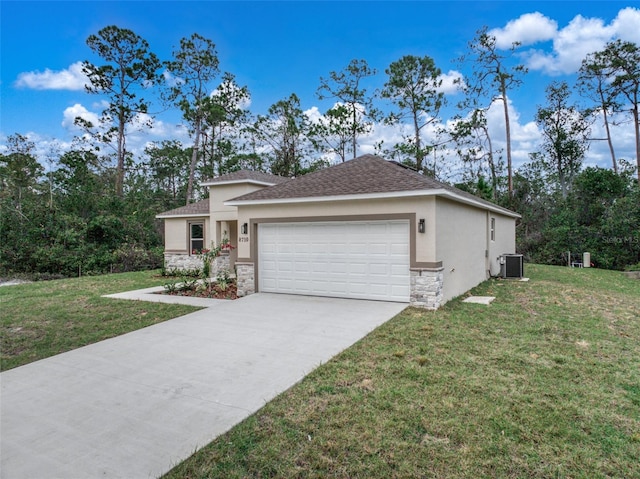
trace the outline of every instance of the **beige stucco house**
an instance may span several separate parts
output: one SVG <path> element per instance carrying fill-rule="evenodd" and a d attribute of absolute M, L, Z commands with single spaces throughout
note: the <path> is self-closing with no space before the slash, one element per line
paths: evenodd
<path fill-rule="evenodd" d="M 223 259 L 223 266 L 236 270 L 239 294 L 246 295 L 256 291 L 405 302 L 434 310 L 450 299 L 467 291 L 489 277 L 500 273 L 502 255 L 515 253 L 515 225 L 518 214 L 416 172 L 401 165 L 372 155 L 363 156 L 295 179 L 287 179 L 259 172 L 241 171 L 220 176 L 204 183 L 210 190 L 209 199 L 157 215 L 165 221 L 165 262 L 167 267 L 185 268 L 202 266 L 194 252 L 226 237 L 236 248 Z"/>

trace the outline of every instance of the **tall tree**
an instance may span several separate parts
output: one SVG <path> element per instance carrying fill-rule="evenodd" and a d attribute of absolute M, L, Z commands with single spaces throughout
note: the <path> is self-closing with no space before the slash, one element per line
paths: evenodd
<path fill-rule="evenodd" d="M 352 145 L 352 135 L 348 128 L 343 127 L 349 122 L 351 115 L 349 110 L 345 105 L 337 103 L 331 108 L 326 111 L 325 114 L 312 124 L 312 131 L 316 149 L 320 151 L 337 155 L 343 163 L 346 159 L 347 153 Z"/>
<path fill-rule="evenodd" d="M 486 109 L 475 109 L 465 118 L 459 118 L 452 122 L 448 132 L 455 145 L 456 151 L 463 163 L 469 167 L 471 178 L 483 177 L 486 171 L 491 179 L 491 187 L 494 201 L 498 200 L 498 177 L 502 172 L 502 166 L 498 153 L 494 148 L 492 139 L 489 130 L 486 115 Z"/>
<path fill-rule="evenodd" d="M 542 132 L 541 156 L 546 167 L 557 175 L 563 198 L 566 198 L 574 177 L 580 170 L 584 156 L 589 147 L 588 138 L 590 131 L 590 125 L 585 116 L 575 105 L 569 103 L 571 92 L 566 82 L 553 82 L 547 88 L 547 106 L 538 108 L 536 115 L 536 121 Z"/>
<path fill-rule="evenodd" d="M 203 142 L 203 148 L 207 173 L 205 176 L 213 176 L 224 173 L 226 165 L 237 152 L 236 141 L 240 134 L 242 125 L 247 122 L 249 116 L 246 107 L 251 99 L 247 86 L 241 87 L 237 84 L 233 75 L 225 72 L 221 83 L 203 103 L 204 117 L 204 130 L 205 138 Z"/>
<path fill-rule="evenodd" d="M 432 147 L 428 145 L 423 145 L 422 134 L 425 127 L 437 121 L 441 108 L 445 103 L 444 93 L 438 88 L 442 85 L 441 71 L 435 64 L 434 60 L 430 56 L 418 57 L 411 55 L 407 55 L 392 63 L 385 71 L 389 77 L 381 93 L 382 97 L 390 100 L 397 108 L 387 119 L 389 123 L 393 124 L 406 120 L 410 121 L 413 131 L 413 135 L 404 138 L 404 142 L 395 147 L 415 161 L 415 166 L 418 171 L 423 171 L 424 158 L 429 154 Z"/>
<path fill-rule="evenodd" d="M 310 121 L 300 107 L 300 100 L 294 93 L 287 98 L 277 102 L 270 107 L 266 116 L 260 115 L 252 127 L 252 131 L 257 140 L 261 142 L 271 161 L 271 172 L 277 175 L 289 177 L 302 175 L 307 171 L 304 166 L 304 159 L 311 147 L 309 137 L 311 130 Z"/>
<path fill-rule="evenodd" d="M 44 171 L 42 167 L 35 157 L 35 143 L 30 140 L 25 136 L 16 133 L 7 138 L 8 154 L 0 154 L 0 194 L 4 197 L 12 199 L 17 210 L 21 209 L 23 197 L 37 187 L 39 178 Z"/>
<path fill-rule="evenodd" d="M 108 63 L 101 66 L 97 66 L 88 61 L 83 62 L 82 72 L 89 78 L 90 84 L 86 85 L 86 89 L 89 93 L 106 95 L 109 99 L 109 105 L 102 113 L 100 121 L 106 128 L 98 132 L 92 124 L 80 118 L 76 118 L 76 123 L 98 136 L 101 141 L 111 145 L 115 138 L 115 148 L 117 161 L 115 190 L 118 196 L 123 196 L 126 153 L 126 127 L 139 115 L 148 113 L 149 102 L 139 95 L 151 84 L 158 82 L 162 78 L 157 75 L 160 63 L 155 54 L 150 51 L 148 43 L 132 31 L 114 26 L 107 26 L 99 31 L 97 35 L 90 35 L 87 40 L 88 47 Z"/>
<path fill-rule="evenodd" d="M 175 140 L 165 140 L 160 143 L 154 143 L 145 148 L 145 153 L 148 159 L 147 162 L 149 178 L 156 192 L 166 199 L 168 208 L 174 207 L 174 202 L 180 197 L 184 198 L 186 187 L 188 181 L 191 153 L 189 149 L 185 149 L 179 141 Z"/>
<path fill-rule="evenodd" d="M 83 220 L 87 220 L 98 213 L 99 205 L 107 190 L 107 185 L 112 184 L 99 174 L 100 161 L 97 155 L 92 151 L 75 149 L 65 152 L 59 159 L 59 167 L 53 175 L 59 207 L 67 214 L 73 214 Z"/>
<path fill-rule="evenodd" d="M 475 37 L 469 44 L 469 54 L 460 58 L 461 62 L 471 61 L 473 65 L 473 72 L 471 81 L 467 82 L 466 90 L 468 97 L 467 105 L 474 109 L 480 106 L 478 102 L 488 98 L 490 102 L 496 99 L 502 100 L 505 123 L 506 147 L 508 182 L 507 186 L 510 198 L 513 192 L 513 178 L 510 117 L 508 106 L 508 92 L 522 83 L 521 76 L 528 71 L 523 65 L 509 66 L 508 61 L 519 44 L 514 43 L 509 51 L 511 55 L 503 54 L 498 47 L 495 36 L 489 34 L 486 26 L 477 32 Z"/>
<path fill-rule="evenodd" d="M 607 44 L 604 50 L 596 54 L 605 66 L 613 89 L 613 93 L 618 100 L 618 109 L 630 112 L 633 120 L 635 135 L 635 147 L 638 183 L 640 186 L 640 118 L 639 111 L 640 89 L 640 48 L 636 43 L 619 40 Z"/>
<path fill-rule="evenodd" d="M 339 72 L 331 71 L 328 78 L 321 77 L 317 95 L 320 100 L 327 99 L 335 99 L 339 105 L 343 105 L 347 109 L 348 115 L 341 114 L 333 119 L 339 119 L 341 123 L 336 123 L 335 126 L 348 133 L 351 139 L 351 147 L 354 159 L 357 155 L 357 143 L 358 137 L 370 131 L 372 127 L 372 120 L 376 115 L 372 99 L 367 93 L 364 83 L 366 78 L 376 75 L 376 70 L 369 67 L 366 61 L 353 59 L 344 70 Z"/>
<path fill-rule="evenodd" d="M 180 48 L 173 53 L 173 60 L 166 63 L 168 72 L 175 77 L 174 85 L 170 87 L 168 99 L 178 105 L 182 111 L 184 119 L 189 123 L 194 135 L 194 143 L 190 167 L 190 171 L 186 194 L 186 205 L 192 201 L 195 172 L 200 155 L 200 148 L 201 138 L 205 124 L 207 99 L 211 90 L 211 83 L 217 76 L 219 72 L 219 62 L 214 42 L 195 33 L 189 38 L 180 39 Z"/>
<path fill-rule="evenodd" d="M 581 93 L 596 102 L 598 106 L 594 110 L 594 112 L 601 112 L 603 116 L 603 122 L 606 134 L 606 139 L 610 153 L 614 172 L 618 173 L 617 162 L 610 129 L 609 120 L 609 112 L 617 109 L 618 106 L 615 99 L 614 90 L 609 79 L 609 72 L 602 52 L 589 53 L 582 62 L 578 80 L 578 86 Z"/>

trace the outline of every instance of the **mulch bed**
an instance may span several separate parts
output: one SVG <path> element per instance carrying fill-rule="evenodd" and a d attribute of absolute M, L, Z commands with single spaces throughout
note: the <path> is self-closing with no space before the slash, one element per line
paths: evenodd
<path fill-rule="evenodd" d="M 226 299 L 233 300 L 238 299 L 237 292 L 237 288 L 235 284 L 229 284 L 223 292 L 218 285 L 214 283 L 206 289 L 189 290 L 172 292 L 163 291 L 162 294 L 166 294 L 174 296 L 184 296 L 217 299 Z"/>

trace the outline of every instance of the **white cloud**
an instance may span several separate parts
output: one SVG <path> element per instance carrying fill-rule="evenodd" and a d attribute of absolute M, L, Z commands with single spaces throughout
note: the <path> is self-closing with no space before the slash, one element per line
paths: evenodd
<path fill-rule="evenodd" d="M 630 113 L 617 113 L 609 116 L 610 127 L 616 160 L 624 159 L 629 160 L 635 165 L 635 136 L 633 123 L 629 121 Z M 594 140 L 591 143 L 584 162 L 585 166 L 599 166 L 605 168 L 612 168 L 612 163 L 611 156 L 608 145 L 606 141 L 606 132 L 603 117 L 600 112 L 591 128 L 591 136 Z"/>
<path fill-rule="evenodd" d="M 533 50 L 529 55 L 528 67 L 535 70 L 542 70 L 552 75 L 573 73 L 579 69 L 582 61 L 587 54 L 602 49 L 613 34 L 613 29 L 604 25 L 603 20 L 596 18 L 585 18 L 578 14 L 564 29 L 560 30 L 553 43 L 553 53 L 547 53 Z"/>
<path fill-rule="evenodd" d="M 616 36 L 624 41 L 631 41 L 640 44 L 640 9 L 628 7 L 619 11 L 617 16 L 611 24 Z"/>
<path fill-rule="evenodd" d="M 537 150 L 541 137 L 540 132 L 535 122 L 521 123 L 521 116 L 519 111 L 515 107 L 510 99 L 508 99 L 508 105 L 511 134 L 511 146 L 512 162 L 514 169 L 529 161 L 529 153 Z M 487 122 L 493 145 L 495 150 L 501 150 L 501 155 L 506 165 L 506 136 L 504 112 L 503 104 L 501 100 L 494 100 L 491 105 L 487 113 Z"/>
<path fill-rule="evenodd" d="M 606 43 L 617 38 L 624 40 L 640 43 L 640 9 L 628 7 L 619 11 L 615 19 L 608 26 L 601 18 L 586 18 L 579 15 L 573 18 L 567 26 L 558 31 L 553 41 L 553 51 L 549 53 L 539 50 L 532 49 L 522 54 L 527 61 L 527 66 L 533 70 L 540 70 L 552 75 L 576 73 L 587 54 L 603 49 Z"/>
<path fill-rule="evenodd" d="M 83 90 L 85 85 L 89 83 L 87 76 L 82 73 L 82 62 L 76 62 L 67 69 L 59 71 L 54 71 L 46 68 L 44 72 L 35 71 L 20 73 L 15 83 L 19 87 L 40 90 Z"/>
<path fill-rule="evenodd" d="M 496 47 L 503 49 L 510 49 L 513 43 L 518 42 L 524 46 L 534 44 L 543 41 L 551 40 L 555 37 L 557 30 L 557 22 L 545 16 L 538 12 L 522 14 L 518 19 L 509 21 L 505 27 L 491 30 L 488 33 L 496 38 Z"/>
<path fill-rule="evenodd" d="M 173 76 L 168 70 L 164 70 L 162 74 L 164 78 L 165 82 L 167 86 L 172 87 L 178 86 L 184 83 L 184 80 L 180 78 Z"/>
<path fill-rule="evenodd" d="M 317 106 L 314 106 L 309 109 L 305 110 L 304 113 L 312 123 L 316 124 L 321 122 L 323 120 L 324 116 L 320 111 Z"/>
<path fill-rule="evenodd" d="M 454 95 L 461 92 L 465 85 L 464 78 L 463 74 L 455 70 L 451 70 L 445 74 L 441 74 L 439 78 L 442 82 L 438 90 L 446 95 Z"/>
<path fill-rule="evenodd" d="M 99 115 L 86 109 L 83 105 L 77 103 L 70 107 L 66 108 L 63 113 L 63 118 L 62 125 L 65 129 L 72 130 L 80 130 L 75 124 L 75 119 L 79 117 L 89 122 L 95 126 L 99 124 Z"/>

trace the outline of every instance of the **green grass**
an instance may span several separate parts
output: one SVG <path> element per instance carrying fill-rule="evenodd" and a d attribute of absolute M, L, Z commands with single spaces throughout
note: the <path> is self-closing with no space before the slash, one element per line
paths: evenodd
<path fill-rule="evenodd" d="M 161 285 L 167 280 L 158 276 L 158 271 L 139 272 L 30 283 L 12 286 L 0 287 L 0 362 L 1 370 L 6 370 L 105 339 L 119 335 L 179 316 L 200 309 L 188 306 L 121 300 L 99 297 L 103 295 Z"/>
<path fill-rule="evenodd" d="M 472 294 L 497 296 L 492 306 L 461 303 L 460 297 L 434 313 L 409 308 L 266 405 L 262 409 L 170 471 L 165 478 L 264 478 L 268 477 L 351 478 L 551 478 L 640 478 L 640 281 L 625 279 L 620 272 L 527 265 L 528 283 L 491 280 L 474 289 Z"/>

